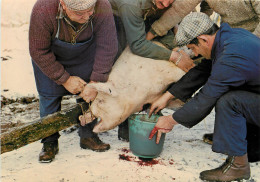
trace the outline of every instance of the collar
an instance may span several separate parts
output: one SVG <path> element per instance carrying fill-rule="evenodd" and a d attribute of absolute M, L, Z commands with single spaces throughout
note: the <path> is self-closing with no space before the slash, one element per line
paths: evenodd
<path fill-rule="evenodd" d="M 58 11 L 56 17 L 56 19 L 63 19 L 65 17 L 64 14 L 63 8 L 62 7 L 60 2 L 59 4 Z"/>
<path fill-rule="evenodd" d="M 212 47 L 211 55 L 211 59 L 213 60 L 217 58 L 219 54 L 219 53 L 223 51 L 225 42 L 229 39 L 230 35 L 230 33 L 232 30 L 232 28 L 226 23 L 222 23 L 217 33 L 216 34 L 215 40 Z"/>

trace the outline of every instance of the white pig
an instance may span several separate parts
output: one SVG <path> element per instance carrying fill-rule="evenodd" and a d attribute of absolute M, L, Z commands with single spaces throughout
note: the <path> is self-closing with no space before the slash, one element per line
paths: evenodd
<path fill-rule="evenodd" d="M 144 104 L 151 103 L 162 95 L 170 84 L 179 80 L 185 73 L 173 63 L 163 60 L 157 60 L 141 57 L 133 54 L 128 46 L 123 52 L 114 65 L 110 74 L 107 82 L 103 83 L 91 83 L 86 86 L 88 86 L 96 89 L 98 92 L 97 96 L 91 105 L 90 109 L 95 117 L 101 119 L 99 123 L 94 127 L 93 131 L 96 133 L 103 132 L 114 128 L 127 119 L 132 114 L 136 112 L 141 111 Z M 90 112 L 80 117 L 81 123 L 87 123 L 91 122 Z"/>

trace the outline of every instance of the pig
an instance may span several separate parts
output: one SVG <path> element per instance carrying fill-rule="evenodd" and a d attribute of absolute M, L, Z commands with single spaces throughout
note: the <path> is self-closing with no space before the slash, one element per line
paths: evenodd
<path fill-rule="evenodd" d="M 83 125 L 92 121 L 93 117 L 99 118 L 98 124 L 94 127 L 93 132 L 98 133 L 106 131 L 114 128 L 127 119 L 132 114 L 141 111 L 144 104 L 152 103 L 162 95 L 170 84 L 179 80 L 185 73 L 184 71 L 179 68 L 172 62 L 164 60 L 157 60 L 141 57 L 132 53 L 129 47 L 127 47 L 113 66 L 107 82 L 103 83 L 90 83 L 86 85 L 99 91 L 95 99 L 91 104 L 90 109 L 91 112 L 86 112 L 86 114 L 80 116 L 79 119 Z"/>

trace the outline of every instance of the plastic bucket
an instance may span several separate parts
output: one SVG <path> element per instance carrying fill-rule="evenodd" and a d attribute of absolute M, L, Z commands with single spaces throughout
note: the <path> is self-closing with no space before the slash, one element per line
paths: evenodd
<path fill-rule="evenodd" d="M 156 144 L 156 134 L 151 141 L 150 139 L 149 141 L 149 136 L 157 121 L 160 116 L 158 115 L 153 115 L 149 118 L 147 114 L 135 114 L 130 116 L 128 120 L 129 124 L 129 137 L 130 149 L 133 153 L 135 155 L 139 157 L 146 158 L 156 158 L 162 151 L 165 138 L 165 134 L 162 134 L 159 144 Z"/>

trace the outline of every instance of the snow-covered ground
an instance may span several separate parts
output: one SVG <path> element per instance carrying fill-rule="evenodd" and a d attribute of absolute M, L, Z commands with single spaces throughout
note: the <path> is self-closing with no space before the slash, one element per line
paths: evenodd
<path fill-rule="evenodd" d="M 190 130 L 181 126 L 176 126 L 173 131 L 167 134 L 163 150 L 160 156 L 152 161 L 142 161 L 137 157 L 132 154 L 129 148 L 129 143 L 121 141 L 117 139 L 117 128 L 104 133 L 100 134 L 100 138 L 105 142 L 110 144 L 111 148 L 109 151 L 100 153 L 82 149 L 79 146 L 79 138 L 76 131 L 65 130 L 61 132 L 61 136 L 59 142 L 60 150 L 53 163 L 43 164 L 38 162 L 38 155 L 43 145 L 38 141 L 13 151 L 1 154 L 1 182 L 9 182 L 13 181 L 24 182 L 65 182 L 70 181 L 81 182 L 100 181 L 109 182 L 122 181 L 137 182 L 156 181 L 160 182 L 176 181 L 180 182 L 195 181 L 200 181 L 199 174 L 201 171 L 217 167 L 223 163 L 226 157 L 225 155 L 213 153 L 210 145 L 203 143 L 201 139 L 204 133 L 212 132 L 214 121 L 214 111 L 202 122 Z M 1 95 L 14 100 L 23 97 L 37 97 L 32 68 L 28 48 L 28 30 L 30 13 L 35 0 L 2 0 L 1 5 Z M 1 108 L 1 124 L 4 122 L 10 122 L 14 125 L 18 125 L 35 119 L 39 117 L 38 103 L 37 101 L 29 104 L 23 104 L 24 102 L 5 105 Z M 253 180 L 260 182 L 260 163 L 251 163 L 251 171 Z M 75 103 L 75 98 L 67 98 L 62 104 L 67 106 Z"/>

